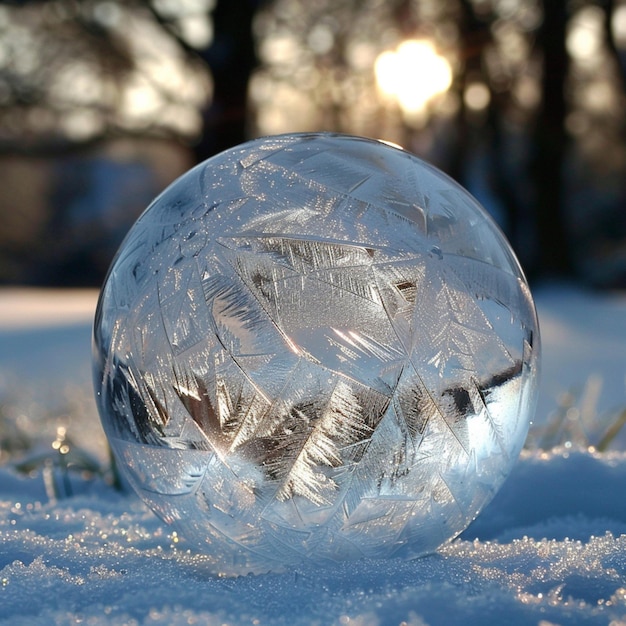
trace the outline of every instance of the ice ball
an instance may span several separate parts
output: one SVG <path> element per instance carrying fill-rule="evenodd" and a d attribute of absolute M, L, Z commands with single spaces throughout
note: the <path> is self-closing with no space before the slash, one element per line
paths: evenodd
<path fill-rule="evenodd" d="M 101 292 L 94 327 L 94 379 L 101 420 L 122 473 L 147 505 L 191 544 L 203 551 L 217 572 L 238 573 L 277 570 L 307 562 L 321 563 L 362 557 L 415 556 L 430 553 L 465 529 L 503 483 L 522 447 L 536 399 L 539 341 L 535 309 L 524 275 L 508 243 L 489 216 L 467 192 L 441 172 L 407 152 L 379 141 L 334 134 L 294 134 L 254 140 L 210 158 L 178 179 L 155 200 L 132 227 L 113 262 Z"/>

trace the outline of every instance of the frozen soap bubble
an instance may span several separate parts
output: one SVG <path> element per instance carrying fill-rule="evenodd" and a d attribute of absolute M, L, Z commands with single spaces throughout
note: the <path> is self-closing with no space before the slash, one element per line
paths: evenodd
<path fill-rule="evenodd" d="M 273 570 L 308 561 L 319 563 L 360 557 L 413 556 L 430 553 L 462 531 L 492 497 L 509 472 L 523 444 L 536 397 L 539 344 L 535 310 L 524 275 L 502 234 L 475 200 L 451 179 L 407 152 L 373 140 L 330 134 L 295 134 L 255 140 L 215 156 L 186 173 L 155 200 L 133 226 L 113 262 L 100 297 L 94 328 L 94 378 L 101 418 L 121 471 L 142 499 L 182 536 L 205 552 L 217 571 L 229 574 Z"/>

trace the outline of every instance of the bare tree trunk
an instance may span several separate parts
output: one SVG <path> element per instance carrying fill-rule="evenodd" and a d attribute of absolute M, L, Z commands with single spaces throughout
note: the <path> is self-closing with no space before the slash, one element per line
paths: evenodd
<path fill-rule="evenodd" d="M 469 121 L 469 114 L 463 100 L 463 91 L 471 78 L 481 76 L 485 84 L 490 88 L 490 82 L 483 65 L 483 52 L 492 40 L 490 30 L 492 15 L 489 20 L 482 21 L 477 17 L 472 3 L 468 0 L 459 0 L 461 15 L 459 22 L 463 54 L 465 61 L 462 75 L 458 79 L 458 88 L 461 104 L 456 123 L 456 147 L 449 166 L 449 171 L 453 177 L 462 180 L 466 174 L 467 164 L 477 146 L 486 150 L 489 167 L 487 178 L 505 213 L 505 232 L 519 255 L 519 223 L 522 213 L 516 187 L 510 179 L 506 152 L 507 146 L 502 129 L 502 118 L 506 110 L 506 97 L 490 89 L 490 99 L 487 109 L 478 125 Z"/>
<path fill-rule="evenodd" d="M 615 9 L 615 0 L 604 0 L 602 5 L 605 11 L 605 16 L 604 29 L 606 40 L 608 50 L 615 63 L 618 74 L 616 78 L 622 91 L 622 96 L 626 95 L 626 75 L 623 63 L 614 35 L 611 22 Z"/>
<path fill-rule="evenodd" d="M 240 143 L 247 139 L 247 105 L 248 85 L 251 75 L 257 64 L 252 28 L 254 16 L 263 0 L 219 0 L 212 13 L 214 32 L 214 40 L 208 49 L 200 53 L 211 69 L 214 81 L 214 92 L 211 106 L 205 113 L 203 136 L 195 147 L 196 159 L 200 161 Z"/>
<path fill-rule="evenodd" d="M 538 241 L 538 271 L 543 274 L 558 276 L 571 275 L 573 266 L 568 241 L 566 223 L 567 218 L 564 205 L 564 165 L 568 143 L 564 123 L 567 110 L 565 95 L 565 86 L 569 63 L 565 42 L 568 15 L 566 0 L 544 0 L 544 19 L 538 35 L 538 44 L 544 55 L 542 85 L 542 101 L 534 132 L 532 150 L 531 175 L 536 196 L 536 218 Z"/>
<path fill-rule="evenodd" d="M 475 141 L 464 100 L 464 91 L 470 78 L 482 74 L 482 52 L 485 44 L 488 40 L 489 24 L 483 23 L 477 19 L 470 0 L 459 0 L 459 6 L 461 10 L 459 21 L 459 28 L 463 61 L 463 70 L 456 82 L 460 105 L 455 122 L 455 148 L 447 168 L 450 175 L 457 180 L 467 185 L 465 178 L 468 161 L 471 157 L 470 153 Z"/>

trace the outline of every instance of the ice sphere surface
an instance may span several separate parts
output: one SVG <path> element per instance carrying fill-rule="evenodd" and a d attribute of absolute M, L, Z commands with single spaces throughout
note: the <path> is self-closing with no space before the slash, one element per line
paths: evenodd
<path fill-rule="evenodd" d="M 102 422 L 122 472 L 142 499 L 164 520 L 214 561 L 216 571 L 227 573 L 275 570 L 307 561 L 427 554 L 462 531 L 496 492 L 510 470 L 524 442 L 536 399 L 539 341 L 535 309 L 525 278 L 506 240 L 478 203 L 449 177 L 405 151 L 374 140 L 324 133 L 288 135 L 257 139 L 215 156 L 186 173 L 156 198 L 131 229 L 112 264 L 101 293 L 94 326 L 94 384 Z"/>

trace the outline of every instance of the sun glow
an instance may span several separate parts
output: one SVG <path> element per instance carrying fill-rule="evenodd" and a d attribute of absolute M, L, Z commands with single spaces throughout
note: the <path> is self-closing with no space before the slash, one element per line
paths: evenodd
<path fill-rule="evenodd" d="M 422 111 L 432 99 L 448 90 L 452 82 L 452 69 L 447 59 L 439 54 L 429 42 L 418 40 L 408 40 L 401 43 L 395 51 L 389 50 L 381 53 L 376 60 L 374 69 L 378 86 L 382 93 L 396 99 L 404 113 L 416 113 Z"/>

